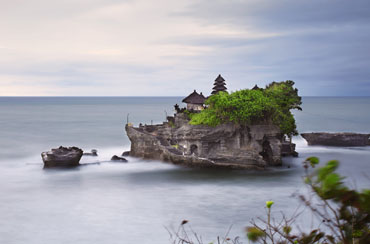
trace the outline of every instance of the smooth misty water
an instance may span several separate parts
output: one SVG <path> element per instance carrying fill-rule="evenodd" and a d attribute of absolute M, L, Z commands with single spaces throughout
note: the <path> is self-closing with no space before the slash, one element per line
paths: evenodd
<path fill-rule="evenodd" d="M 274 211 L 292 212 L 298 204 L 291 194 L 303 189 L 301 163 L 307 156 L 318 155 L 322 161 L 338 158 L 341 162 L 340 172 L 347 176 L 347 182 L 358 188 L 369 188 L 370 148 L 346 148 L 308 147 L 301 138 L 295 138 L 300 158 L 285 158 L 283 167 L 263 172 L 188 169 L 158 162 L 129 158 L 129 164 L 104 163 L 114 154 L 118 155 L 129 148 L 129 141 L 123 129 L 129 112 L 129 122 L 157 123 L 163 121 L 166 112 L 171 115 L 174 103 L 180 103 L 181 99 L 176 97 L 158 98 L 12 98 L 0 97 L 0 243 L 56 244 L 73 243 L 93 244 L 138 243 L 164 244 L 169 242 L 169 236 L 165 228 L 176 228 L 183 219 L 190 220 L 193 229 L 202 234 L 209 241 L 222 234 L 233 224 L 232 235 L 243 235 L 243 229 L 252 217 L 263 215 L 265 200 L 275 200 Z M 300 132 L 319 131 L 341 131 L 370 132 L 370 97 L 364 98 L 304 98 L 303 112 L 295 112 Z M 83 158 L 81 163 L 103 162 L 98 165 L 89 165 L 70 170 L 42 170 L 41 152 L 60 145 L 78 146 L 87 151 L 95 147 L 101 155 L 97 158 Z"/>

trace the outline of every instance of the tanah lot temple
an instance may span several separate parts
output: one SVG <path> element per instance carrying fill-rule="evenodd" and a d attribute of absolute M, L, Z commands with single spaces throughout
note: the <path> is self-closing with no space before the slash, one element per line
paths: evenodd
<path fill-rule="evenodd" d="M 192 93 L 182 100 L 182 102 L 187 104 L 187 110 L 192 111 L 200 111 L 204 109 L 204 104 L 206 99 L 207 99 L 202 93 L 202 91 L 199 95 L 195 89 Z M 221 75 L 220 73 L 217 78 L 215 80 L 211 95 L 216 94 L 221 91 L 227 91 L 225 80 Z"/>
<path fill-rule="evenodd" d="M 234 123 L 225 123 L 214 127 L 210 126 L 196 125 L 189 124 L 190 119 L 186 110 L 193 112 L 199 112 L 206 108 L 205 101 L 208 98 L 195 90 L 192 93 L 182 100 L 188 106 L 180 109 L 179 105 L 175 105 L 176 113 L 172 116 L 166 116 L 166 120 L 162 124 L 150 125 L 140 125 L 136 128 L 131 124 L 127 123 L 125 127 L 126 132 L 131 142 L 130 156 L 172 162 L 173 164 L 182 165 L 190 167 L 203 167 L 210 168 L 215 167 L 237 169 L 264 169 L 268 166 L 277 166 L 282 164 L 281 157 L 284 155 L 295 155 L 295 145 L 284 141 L 278 126 L 266 123 L 249 125 L 242 126 Z M 213 86 L 212 95 L 216 94 L 222 91 L 227 92 L 225 80 L 220 74 L 216 79 Z M 259 89 L 257 86 L 252 89 Z"/>

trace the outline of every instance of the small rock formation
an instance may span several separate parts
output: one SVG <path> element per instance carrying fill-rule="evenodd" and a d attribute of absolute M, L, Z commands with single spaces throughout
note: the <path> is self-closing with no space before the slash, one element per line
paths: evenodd
<path fill-rule="evenodd" d="M 283 137 L 278 127 L 271 124 L 266 124 L 246 126 L 231 124 L 225 124 L 214 127 L 199 125 L 190 125 L 187 116 L 183 113 L 177 113 L 170 121 L 159 125 L 149 125 L 134 127 L 131 125 L 126 125 L 125 129 L 131 142 L 131 147 L 130 156 L 166 161 L 181 165 L 199 167 L 223 167 L 232 168 L 263 169 L 268 166 L 277 166 L 281 165 L 281 158 L 283 150 Z M 294 146 L 285 147 L 285 155 L 292 155 L 294 151 Z"/>
<path fill-rule="evenodd" d="M 126 151 L 124 152 L 123 152 L 121 156 L 125 157 L 126 156 L 130 156 L 130 151 Z"/>
<path fill-rule="evenodd" d="M 79 162 L 83 154 L 83 152 L 80 148 L 74 147 L 66 147 L 60 146 L 59 148 L 55 149 L 51 149 L 51 151 L 41 153 L 41 156 L 44 163 L 44 168 L 61 167 L 74 167 L 79 165 Z"/>
<path fill-rule="evenodd" d="M 117 161 L 124 162 L 128 162 L 125 158 L 121 157 L 119 157 L 116 155 L 114 155 L 111 159 L 111 161 Z"/>
<path fill-rule="evenodd" d="M 98 156 L 97 151 L 96 149 L 92 149 L 90 153 L 83 153 L 83 156 Z"/>
<path fill-rule="evenodd" d="M 288 156 L 298 157 L 298 153 L 295 151 L 296 145 L 293 143 L 287 142 L 289 141 L 283 141 L 282 144 L 281 156 L 283 157 Z"/>
<path fill-rule="evenodd" d="M 315 145 L 334 146 L 341 147 L 362 146 L 369 146 L 370 144 L 370 134 L 348 133 L 331 133 L 321 132 L 317 132 L 315 133 L 302 133 L 301 136 L 307 141 L 308 145 Z"/>

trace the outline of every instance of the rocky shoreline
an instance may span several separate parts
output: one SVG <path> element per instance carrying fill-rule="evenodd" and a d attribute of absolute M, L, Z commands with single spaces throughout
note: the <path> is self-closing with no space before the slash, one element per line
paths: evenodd
<path fill-rule="evenodd" d="M 317 132 L 314 132 L 310 133 L 301 133 L 301 136 L 307 141 L 308 145 L 321 145 L 325 146 L 346 147 L 355 147 L 370 146 L 370 134 L 350 133 L 337 133 Z"/>
<path fill-rule="evenodd" d="M 113 155 L 110 160 L 104 161 L 98 161 L 87 163 L 80 164 L 80 161 L 83 156 L 92 157 L 97 157 L 98 155 L 96 149 L 92 149 L 90 153 L 84 153 L 83 150 L 77 147 L 65 147 L 61 146 L 58 148 L 54 148 L 49 151 L 40 153 L 44 164 L 44 169 L 53 168 L 72 168 L 80 166 L 93 165 L 99 164 L 103 162 L 122 163 L 127 163 L 128 161 L 126 158 L 117 156 L 118 155 Z M 127 152 L 123 152 L 124 155 L 128 156 Z"/>

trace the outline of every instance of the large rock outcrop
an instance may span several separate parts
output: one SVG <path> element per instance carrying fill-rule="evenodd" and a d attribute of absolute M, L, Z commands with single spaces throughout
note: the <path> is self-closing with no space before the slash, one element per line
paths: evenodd
<path fill-rule="evenodd" d="M 41 156 L 44 163 L 44 168 L 59 167 L 75 167 L 79 165 L 79 162 L 83 154 L 83 152 L 80 148 L 74 147 L 66 147 L 60 146 L 59 148 L 55 149 L 51 149 L 51 151 L 41 153 Z"/>
<path fill-rule="evenodd" d="M 314 133 L 302 133 L 301 136 L 307 141 L 308 145 L 313 145 L 336 146 L 343 147 L 358 146 L 369 146 L 370 144 L 370 134 L 348 133 L 332 133 L 320 132 L 316 132 Z"/>
<path fill-rule="evenodd" d="M 267 124 L 263 125 L 241 126 L 233 124 L 226 124 L 213 127 L 198 125 L 189 125 L 186 115 L 181 113 L 169 118 L 170 122 L 166 122 L 160 125 L 148 125 L 136 127 L 129 125 L 125 127 L 128 136 L 131 142 L 131 147 L 130 156 L 167 161 L 177 164 L 200 167 L 217 167 L 240 168 L 248 168 L 261 169 L 267 166 L 272 166 L 281 165 L 282 141 L 283 143 L 281 132 L 277 126 Z"/>

